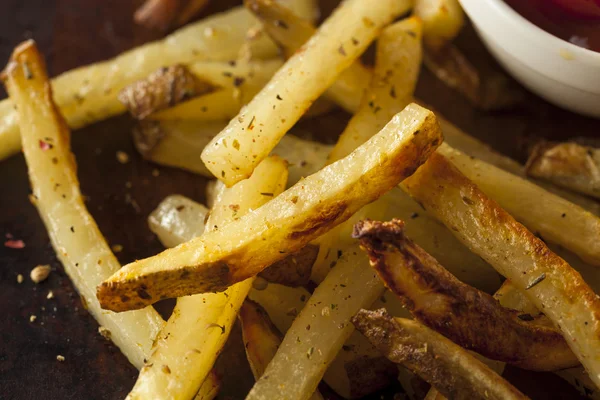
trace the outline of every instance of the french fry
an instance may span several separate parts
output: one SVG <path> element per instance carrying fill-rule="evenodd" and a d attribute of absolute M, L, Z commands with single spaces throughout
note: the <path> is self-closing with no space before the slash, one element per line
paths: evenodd
<path fill-rule="evenodd" d="M 557 143 L 549 142 L 541 142 L 536 145 L 531 154 L 526 166 L 526 172 L 530 176 L 548 181 L 560 186 L 600 199 L 600 152 L 597 148 L 572 142 Z"/>
<path fill-rule="evenodd" d="M 24 152 L 28 167 L 33 192 L 31 200 L 38 210 L 48 231 L 49 236 L 58 257 L 87 309 L 101 325 L 110 331 L 110 338 L 137 369 L 143 365 L 143 360 L 151 354 L 152 341 L 165 322 L 152 307 L 133 312 L 116 314 L 102 310 L 95 296 L 95 285 L 121 268 L 84 204 L 75 170 L 75 161 L 70 149 L 70 134 L 54 103 L 43 60 L 33 41 L 26 41 L 16 48 L 4 73 L 3 78 L 12 103 L 18 107 L 20 128 L 23 133 Z"/>
<path fill-rule="evenodd" d="M 411 102 L 420 70 L 422 53 L 421 48 L 422 28 L 420 20 L 413 17 L 398 22 L 385 29 L 379 37 L 377 43 L 376 63 L 371 82 L 369 88 L 363 97 L 361 106 L 339 138 L 327 161 L 334 162 L 346 156 L 366 141 L 407 105 Z"/>
<path fill-rule="evenodd" d="M 248 30 L 257 25 L 257 20 L 244 8 L 238 7 L 179 29 L 162 40 L 146 44 L 126 52 L 110 60 L 71 70 L 53 79 L 52 84 L 55 101 L 68 124 L 73 130 L 124 112 L 125 108 L 118 100 L 116 94 L 123 88 L 129 84 L 143 78 L 161 67 L 177 64 L 187 64 L 202 60 L 224 61 L 235 60 L 241 48 L 247 41 L 246 37 Z M 19 129 L 15 111 L 10 100 L 2 100 L 0 104 L 0 161 L 20 151 Z M 261 38 L 251 41 L 251 50 L 253 57 L 267 59 L 276 56 L 277 48 L 267 36 L 263 34 Z M 298 13 L 309 11 L 314 0 L 288 0 L 285 4 Z M 314 9 L 310 14 L 305 17 L 313 17 Z"/>
<path fill-rule="evenodd" d="M 218 121 L 201 123 L 191 120 L 174 120 L 172 121 L 142 121 L 139 126 L 134 129 L 134 142 L 138 151 L 147 159 L 162 165 L 181 168 L 210 178 L 214 177 L 206 168 L 198 155 L 218 132 L 224 127 L 226 123 Z M 295 184 L 302 178 L 317 172 L 322 166 L 330 150 L 331 146 L 298 138 L 292 134 L 285 135 L 273 151 L 273 153 L 287 160 L 289 164 L 289 185 Z"/>
<path fill-rule="evenodd" d="M 204 150 L 201 157 L 208 169 L 219 179 L 223 181 L 229 186 L 249 176 L 256 165 L 270 153 L 280 140 L 320 95 L 332 84 L 342 71 L 350 66 L 376 37 L 382 28 L 405 10 L 405 2 L 394 0 L 381 0 L 374 3 L 360 0 L 347 0 L 340 5 L 299 52 L 292 56 L 274 76 L 267 86 L 254 98 Z M 325 69 L 321 63 L 325 58 L 330 62 Z"/>
<path fill-rule="evenodd" d="M 470 181 L 448 160 L 438 153 L 434 153 L 416 173 L 402 183 L 403 188 L 448 227 L 453 230 L 455 235 L 468 247 L 487 261 L 500 273 L 509 279 L 521 290 L 526 291 L 528 298 L 552 320 L 580 361 L 585 366 L 594 382 L 600 383 L 600 333 L 600 300 L 579 274 L 562 259 L 548 249 L 544 243 L 516 221 Z"/>
<path fill-rule="evenodd" d="M 600 266 L 600 244 L 596 239 L 600 234 L 600 218 L 560 197 L 552 194 L 524 179 L 512 175 L 500 169 L 470 157 L 444 144 L 440 147 L 439 152 L 449 159 L 464 175 L 478 185 L 484 193 L 497 202 L 512 215 L 532 231 L 538 233 L 546 240 L 558 244 L 580 256 L 585 261 L 594 265 Z"/>
<path fill-rule="evenodd" d="M 422 107 L 412 104 L 398 114 L 374 137 L 347 157 L 306 178 L 258 210 L 215 231 L 156 256 L 129 264 L 98 287 L 97 295 L 103 307 L 116 311 L 124 311 L 143 307 L 165 297 L 176 297 L 209 291 L 222 291 L 232 284 L 256 275 L 267 266 L 285 257 L 286 253 L 294 252 L 346 220 L 363 206 L 372 202 L 412 173 L 435 149 L 441 141 L 441 134 L 434 115 Z M 270 198 L 272 193 L 264 193 Z"/>
<path fill-rule="evenodd" d="M 413 13 L 423 21 L 424 27 L 424 42 L 430 48 L 435 50 L 439 49 L 451 41 L 458 35 L 464 24 L 464 13 L 458 1 L 459 0 L 416 0 L 414 6 Z"/>
<path fill-rule="evenodd" d="M 263 28 L 270 37 L 281 46 L 287 59 L 292 56 L 314 35 L 317 30 L 310 22 L 300 17 L 284 6 L 271 0 L 245 0 L 246 7 L 256 15 L 262 23 Z M 358 60 L 344 70 L 324 95 L 333 100 L 348 112 L 353 113 L 359 108 L 362 96 L 371 79 L 371 72 Z"/>
<path fill-rule="evenodd" d="M 383 309 L 376 311 L 360 310 L 352 320 L 355 327 L 362 333 L 384 354 L 392 361 L 402 364 L 428 382 L 447 398 L 458 399 L 528 399 L 522 393 L 484 364 L 466 351 L 443 336 L 413 320 L 398 318 L 394 319 Z"/>
<path fill-rule="evenodd" d="M 199 236 L 204 232 L 205 227 L 204 223 L 209 212 L 207 208 L 181 195 L 171 195 L 164 199 L 154 211 L 148 216 L 148 223 L 150 230 L 158 236 L 165 247 L 173 247 L 194 237 Z M 188 223 L 182 221 L 194 221 L 194 224 Z"/>
<path fill-rule="evenodd" d="M 208 375 L 222 347 L 226 342 L 239 309 L 252 286 L 252 278 L 231 286 L 226 292 L 205 294 L 180 298 L 171 316 L 160 333 L 152 355 L 142 370 L 134 387 L 127 399 L 184 398 L 192 398 Z M 264 160 L 255 171 L 251 178 L 223 192 L 216 207 L 212 209 L 206 225 L 208 230 L 217 230 L 246 213 L 264 204 L 270 198 L 263 195 L 265 191 L 276 194 L 284 190 L 287 177 L 286 162 L 274 156 Z"/>
<path fill-rule="evenodd" d="M 525 318 L 523 314 L 505 309 L 490 296 L 462 283 L 446 270 L 431 256 L 404 235 L 404 222 L 397 220 L 385 223 L 367 220 L 359 222 L 355 227 L 354 236 L 360 239 L 362 249 L 367 252 L 372 266 L 389 289 L 397 295 L 418 321 L 435 330 L 459 345 L 492 359 L 514 364 L 525 369 L 551 371 L 576 366 L 579 362 L 557 330 L 530 322 L 534 317 Z"/>

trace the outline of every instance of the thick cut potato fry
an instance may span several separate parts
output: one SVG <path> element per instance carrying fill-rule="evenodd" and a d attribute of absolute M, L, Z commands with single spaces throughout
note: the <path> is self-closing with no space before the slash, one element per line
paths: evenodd
<path fill-rule="evenodd" d="M 563 339 L 559 331 L 530 322 L 519 314 L 502 307 L 493 297 L 464 284 L 457 279 L 421 248 L 404 235 L 404 222 L 397 220 L 383 223 L 369 220 L 358 223 L 355 227 L 354 236 L 360 238 L 361 246 L 369 256 L 371 264 L 389 289 L 397 295 L 417 320 L 447 337 L 456 343 L 489 358 L 513 364 L 525 369 L 549 371 L 576 366 L 579 362 Z"/>
<path fill-rule="evenodd" d="M 352 320 L 353 325 L 362 333 L 387 357 L 392 361 L 402 364 L 428 382 L 447 398 L 456 399 L 495 399 L 499 400 L 516 399 L 528 399 L 524 395 L 491 369 L 466 351 L 443 336 L 413 320 L 399 318 L 394 319 L 383 309 L 376 311 L 361 310 Z"/>
<path fill-rule="evenodd" d="M 533 303 L 546 314 L 561 331 L 565 339 L 578 358 L 586 368 L 594 382 L 600 384 L 600 300 L 579 274 L 562 259 L 548 249 L 544 243 L 516 221 L 462 174 L 451 162 L 438 153 L 434 153 L 416 173 L 401 184 L 405 190 L 453 231 L 464 244 L 491 264 L 500 273 L 512 281 L 519 289 L 524 291 Z"/>
<path fill-rule="evenodd" d="M 423 21 L 424 27 L 424 40 L 426 45 L 430 48 L 434 49 L 439 49 L 454 39 L 463 27 L 465 18 L 462 8 L 457 0 L 415 0 L 413 13 Z"/>
<path fill-rule="evenodd" d="M 329 162 L 334 162 L 346 156 L 367 140 L 389 121 L 395 114 L 399 112 L 411 102 L 420 70 L 422 53 L 421 48 L 422 24 L 418 18 L 409 18 L 394 24 L 384 30 L 378 39 L 377 46 L 376 62 L 372 79 L 369 88 L 363 97 L 360 108 L 350 121 L 329 156 Z"/>
<path fill-rule="evenodd" d="M 229 186 L 249 176 L 257 164 L 270 153 L 284 135 L 299 119 L 316 99 L 332 84 L 342 71 L 350 66 L 376 37 L 382 28 L 405 10 L 405 2 L 396 0 L 380 0 L 376 2 L 365 2 L 361 0 L 347 0 L 324 22 L 312 38 L 277 72 L 269 83 L 229 124 L 206 148 L 202 154 L 202 159 L 210 171 Z M 324 68 L 323 60 L 329 60 L 329 64 Z"/>
<path fill-rule="evenodd" d="M 600 266 L 600 242 L 596 239 L 600 237 L 600 218 L 560 197 L 552 194 L 526 180 L 512 175 L 500 169 L 470 157 L 444 144 L 439 148 L 439 152 L 449 159 L 464 175 L 478 185 L 483 192 L 496 201 L 513 216 L 532 231 L 537 233 L 546 240 L 558 244 L 579 255 L 582 259 L 591 264 Z"/>
<path fill-rule="evenodd" d="M 442 140 L 439 126 L 432 112 L 413 104 L 397 115 L 374 137 L 347 157 L 306 178 L 258 210 L 216 231 L 153 257 L 129 264 L 99 286 L 97 296 L 106 309 L 122 311 L 143 307 L 165 297 L 176 297 L 209 291 L 218 291 L 257 274 L 267 266 L 285 257 L 286 253 L 293 252 L 345 221 L 363 206 L 372 202 L 410 175 L 432 153 Z M 264 193 L 270 198 L 273 193 Z"/>
<path fill-rule="evenodd" d="M 316 28 L 309 22 L 295 14 L 285 7 L 271 0 L 245 0 L 246 7 L 250 10 L 260 19 L 267 34 L 277 43 L 281 46 L 287 59 L 292 56 L 316 33 Z M 348 112 L 353 113 L 359 108 L 362 96 L 371 78 L 370 71 L 358 59 L 348 67 L 327 90 L 324 95 L 334 101 Z"/>
<path fill-rule="evenodd" d="M 160 333 L 152 355 L 142 370 L 134 387 L 127 399 L 184 399 L 193 397 L 208 375 L 221 349 L 227 340 L 238 311 L 252 286 L 252 278 L 232 286 L 224 292 L 184 297 L 179 299 L 173 313 Z M 216 230 L 255 208 L 259 207 L 270 199 L 262 194 L 267 191 L 277 194 L 284 190 L 287 177 L 286 162 L 273 156 L 264 160 L 255 171 L 251 178 L 238 184 L 222 193 L 206 224 L 208 230 Z"/>
<path fill-rule="evenodd" d="M 528 175 L 551 182 L 563 187 L 595 197 L 600 199 L 600 150 L 594 147 L 586 146 L 573 142 L 557 143 L 543 142 L 536 145 L 527 163 L 526 170 Z"/>
<path fill-rule="evenodd" d="M 186 64 L 202 60 L 227 61 L 236 59 L 240 50 L 247 41 L 246 36 L 248 31 L 259 22 L 243 7 L 238 7 L 224 13 L 218 14 L 182 28 L 161 40 L 146 44 L 126 52 L 110 60 L 71 70 L 53 79 L 52 84 L 55 101 L 70 127 L 75 129 L 124 112 L 126 108 L 117 100 L 117 93 L 127 85 L 146 76 L 161 67 L 179 63 Z M 9 100 L 2 100 L 0 104 L 0 160 L 17 153 L 20 148 L 19 129 L 15 111 Z M 277 48 L 267 36 L 263 35 L 260 39 L 251 41 L 251 51 L 254 57 L 265 59 L 273 57 L 277 54 Z M 310 9 L 314 0 L 287 0 L 285 4 L 300 15 Z M 313 12 L 305 17 L 313 17 Z"/>
<path fill-rule="evenodd" d="M 205 221 L 209 211 L 206 207 L 180 195 L 171 195 L 164 199 L 154 211 L 148 216 L 148 223 L 150 230 L 158 236 L 166 247 L 173 247 L 203 233 L 205 228 Z M 194 221 L 194 223 L 182 223 L 182 221 Z"/>
<path fill-rule="evenodd" d="M 224 122 L 213 122 L 199 123 L 193 120 L 183 120 L 179 121 L 142 121 L 134 131 L 134 142 L 138 150 L 144 158 L 162 165 L 180 168 L 211 178 L 213 177 L 198 156 L 199 154 L 221 129 L 225 126 Z M 289 164 L 289 175 L 288 184 L 293 185 L 301 179 L 318 171 L 322 166 L 332 146 L 298 138 L 291 134 L 287 134 L 282 139 L 272 153 L 283 157 Z"/>
<path fill-rule="evenodd" d="M 102 326 L 109 330 L 111 339 L 120 349 L 133 365 L 139 368 L 143 365 L 143 361 L 151 352 L 152 342 L 165 322 L 152 307 L 129 313 L 115 314 L 101 310 L 95 295 L 95 285 L 121 268 L 84 204 L 76 174 L 75 160 L 70 150 L 70 134 L 53 101 L 43 59 L 33 41 L 28 41 L 16 48 L 4 73 L 4 80 L 12 103 L 18 107 L 20 127 L 23 133 L 24 152 L 28 167 L 33 192 L 31 199 L 44 222 L 57 256 L 81 297 L 87 309 Z"/>

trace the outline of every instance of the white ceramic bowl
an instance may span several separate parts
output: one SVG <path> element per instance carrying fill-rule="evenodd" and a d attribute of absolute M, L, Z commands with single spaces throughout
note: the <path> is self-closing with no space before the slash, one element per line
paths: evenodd
<path fill-rule="evenodd" d="M 558 38 L 529 22 L 501 0 L 459 0 L 465 11 L 470 18 L 486 46 L 501 64 L 521 83 L 535 93 L 558 106 L 586 115 L 600 118 L 600 53 L 585 49 Z"/>

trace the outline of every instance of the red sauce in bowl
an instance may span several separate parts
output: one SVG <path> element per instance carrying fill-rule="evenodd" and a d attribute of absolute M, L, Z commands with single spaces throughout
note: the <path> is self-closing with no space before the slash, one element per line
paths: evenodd
<path fill-rule="evenodd" d="M 564 40 L 581 47 L 600 52 L 600 0 L 505 0 L 511 7 L 525 18 L 542 29 Z"/>

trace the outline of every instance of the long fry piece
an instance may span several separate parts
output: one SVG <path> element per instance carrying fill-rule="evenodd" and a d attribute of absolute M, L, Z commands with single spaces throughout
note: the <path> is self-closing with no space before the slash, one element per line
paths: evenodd
<path fill-rule="evenodd" d="M 126 52 L 110 60 L 71 70 L 53 79 L 52 84 L 55 100 L 69 126 L 75 129 L 124 112 L 125 109 L 117 99 L 117 93 L 125 86 L 146 76 L 161 67 L 179 63 L 186 64 L 196 61 L 204 60 L 227 61 L 236 59 L 241 48 L 247 40 L 246 36 L 249 29 L 253 28 L 258 22 L 249 12 L 241 7 L 226 11 L 180 29 L 161 40 L 147 44 Z M 17 153 L 20 148 L 19 128 L 17 118 L 12 103 L 8 100 L 2 100 L 0 104 L 0 160 Z M 267 36 L 263 36 L 251 42 L 251 52 L 256 57 L 266 59 L 277 55 L 277 48 Z M 284 3 L 299 14 L 310 9 L 307 5 L 313 4 L 313 0 L 288 0 Z M 314 9 L 310 15 L 302 15 L 307 18 L 314 16 Z"/>
<path fill-rule="evenodd" d="M 546 240 L 558 244 L 580 256 L 585 261 L 594 265 L 600 266 L 600 244 L 597 239 L 600 235 L 600 218 L 560 197 L 552 194 L 525 179 L 514 176 L 498 168 L 471 157 L 444 144 L 438 151 L 454 164 L 464 175 L 475 183 L 482 191 L 496 202 L 530 230 L 539 234 Z"/>
<path fill-rule="evenodd" d="M 498 400 L 517 399 L 528 399 L 522 393 L 484 364 L 466 351 L 443 336 L 413 320 L 398 318 L 394 319 L 383 309 L 376 311 L 362 310 L 352 319 L 352 323 L 384 354 L 391 360 L 397 363 L 401 363 L 437 389 L 441 393 L 448 398 L 460 400 L 475 399 L 494 399 Z"/>
<path fill-rule="evenodd" d="M 388 288 L 398 296 L 416 319 L 462 346 L 489 358 L 514 364 L 526 369 L 551 371 L 576 366 L 579 362 L 556 329 L 535 324 L 532 318 L 521 318 L 519 313 L 504 308 L 491 296 L 462 283 L 446 270 L 431 256 L 405 236 L 403 222 L 398 219 L 390 222 L 362 221 L 355 226 L 354 236 L 360 238 L 361 246 L 368 254 L 372 265 Z"/>
<path fill-rule="evenodd" d="M 300 17 L 284 6 L 271 0 L 245 0 L 246 7 L 254 13 L 260 20 L 266 33 L 277 43 L 281 46 L 287 58 L 292 56 L 314 35 L 317 30 L 310 22 Z M 371 79 L 371 72 L 358 59 L 344 71 L 340 75 L 324 95 L 334 101 L 348 112 L 353 113 L 359 108 L 363 92 L 366 90 Z"/>
<path fill-rule="evenodd" d="M 153 399 L 192 398 L 208 375 L 221 349 L 227 340 L 238 311 L 252 286 L 252 278 L 229 287 L 225 292 L 184 297 L 179 299 L 171 317 L 158 336 L 157 343 L 151 357 L 141 371 L 137 381 L 128 398 L 132 400 Z M 270 198 L 261 194 L 267 191 L 276 195 L 284 190 L 287 177 L 286 165 L 283 160 L 273 157 L 264 160 L 255 171 L 251 178 L 225 190 L 220 197 L 217 207 L 213 209 L 207 222 L 207 230 L 216 230 L 249 211 L 264 204 Z"/>
<path fill-rule="evenodd" d="M 470 181 L 442 155 L 434 153 L 426 163 L 412 176 L 403 182 L 404 189 L 453 231 L 464 244 L 491 264 L 500 273 L 511 280 L 519 289 L 525 291 L 530 300 L 549 317 L 560 330 L 571 348 L 588 371 L 593 381 L 600 385 L 600 301 L 581 276 L 562 259 L 550 251 L 544 243 L 516 221 Z"/>
<path fill-rule="evenodd" d="M 376 2 L 365 2 L 361 0 L 346 0 L 321 26 L 315 35 L 303 46 L 302 50 L 289 59 L 275 75 L 270 82 L 229 124 L 207 147 L 202 154 L 202 159 L 210 171 L 229 186 L 248 177 L 259 162 L 267 156 L 285 134 L 298 120 L 310 106 L 335 80 L 339 74 L 353 63 L 376 37 L 384 26 L 406 10 L 406 2 L 395 0 L 380 0 Z M 327 68 L 322 68 L 321 60 L 326 57 L 331 60 Z"/>
<path fill-rule="evenodd" d="M 441 142 L 441 134 L 433 113 L 419 106 L 412 104 L 397 115 L 374 137 L 347 157 L 306 178 L 266 205 L 221 229 L 150 258 L 129 264 L 99 286 L 97 294 L 103 306 L 108 309 L 122 311 L 144 307 L 166 297 L 176 297 L 209 291 L 222 291 L 232 284 L 254 276 L 267 266 L 285 257 L 286 253 L 293 252 L 346 220 L 363 206 L 375 200 L 412 173 L 435 149 Z"/>
<path fill-rule="evenodd" d="M 12 102 L 17 106 L 19 114 L 19 124 L 23 134 L 24 151 L 33 192 L 31 199 L 43 220 L 56 253 L 64 268 L 86 305 L 88 310 L 101 325 L 110 331 L 110 337 L 132 364 L 139 368 L 143 365 L 143 360 L 151 354 L 152 341 L 164 323 L 156 311 L 150 307 L 139 311 L 117 314 L 102 310 L 95 296 L 95 286 L 121 268 L 84 204 L 75 170 L 75 161 L 70 149 L 70 134 L 54 103 L 43 60 L 33 41 L 27 41 L 16 48 L 3 75 L 4 81 Z"/>

